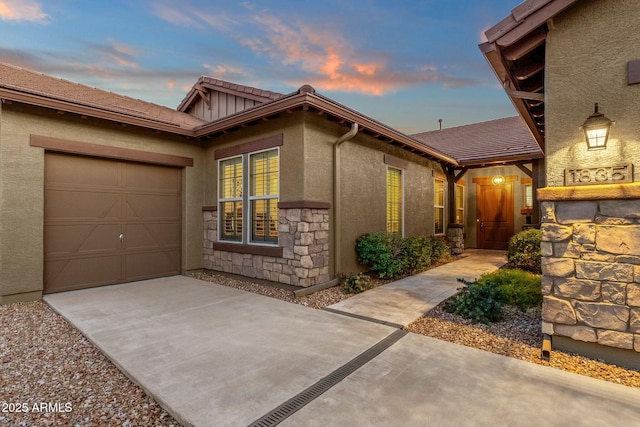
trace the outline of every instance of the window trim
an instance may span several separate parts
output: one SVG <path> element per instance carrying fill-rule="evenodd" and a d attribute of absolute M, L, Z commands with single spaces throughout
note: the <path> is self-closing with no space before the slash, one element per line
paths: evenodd
<path fill-rule="evenodd" d="M 386 230 L 389 234 L 394 232 L 389 231 L 389 224 L 390 224 L 388 212 L 389 210 L 389 192 L 388 194 L 389 184 L 388 180 L 390 170 L 394 170 L 399 172 L 400 178 L 400 218 L 399 222 L 400 232 L 400 236 L 404 238 L 405 222 L 405 217 L 404 176 L 404 169 L 393 166 L 387 165 L 385 176 L 386 178 L 386 184 L 385 188 L 387 218 L 386 219 Z"/>
<path fill-rule="evenodd" d="M 269 147 L 250 152 L 246 152 L 217 159 L 217 194 L 218 228 L 217 237 L 218 243 L 247 246 L 261 246 L 269 248 L 278 247 L 280 242 L 280 234 L 278 225 L 278 235 L 275 242 L 254 242 L 251 237 L 253 224 L 252 217 L 252 201 L 257 200 L 276 200 L 276 208 L 279 209 L 280 191 L 280 174 L 281 170 L 280 155 L 280 146 Z M 251 155 L 276 150 L 278 162 L 278 182 L 277 195 L 261 196 L 251 196 Z M 240 158 L 242 162 L 242 196 L 238 198 L 222 199 L 220 185 L 221 163 L 235 158 Z M 220 203 L 238 201 L 242 203 L 242 233 L 240 241 L 222 239 L 223 221 L 223 210 Z M 275 224 L 279 224 L 278 217 Z"/>
<path fill-rule="evenodd" d="M 462 212 L 462 219 L 460 223 L 458 224 L 464 224 L 465 222 L 466 208 L 465 210 L 466 200 L 465 189 L 465 185 L 459 183 L 455 183 L 454 195 L 455 199 L 454 206 L 456 217 L 459 210 L 463 211 Z M 458 209 L 457 201 L 458 203 L 457 193 L 456 195 L 455 189 L 457 189 L 459 188 L 462 193 L 462 197 L 461 199 L 462 203 L 462 207 Z"/>
<path fill-rule="evenodd" d="M 445 179 L 438 177 L 434 177 L 434 197 L 433 201 L 434 207 L 434 235 L 441 236 L 445 234 L 446 228 L 446 205 L 447 201 L 446 198 L 447 194 L 446 187 L 447 182 Z M 443 195 L 442 197 L 443 205 L 436 205 L 436 181 L 442 182 L 442 191 Z M 435 213 L 435 209 L 442 209 L 442 232 L 437 232 L 436 228 Z"/>
<path fill-rule="evenodd" d="M 216 204 L 218 212 L 218 226 L 217 241 L 232 244 L 244 244 L 245 216 L 244 198 L 245 188 L 244 180 L 245 174 L 245 160 L 243 155 L 235 155 L 226 158 L 218 159 L 217 162 L 217 202 Z M 221 171 L 222 173 L 221 163 L 231 160 L 237 158 L 241 158 L 242 182 L 242 195 L 238 198 L 236 197 L 227 199 L 221 197 Z M 227 202 L 239 202 L 242 204 L 243 215 L 242 216 L 242 229 L 241 238 L 239 241 L 235 240 L 222 239 L 223 231 L 223 221 L 224 210 L 222 207 L 222 203 Z"/>
<path fill-rule="evenodd" d="M 278 228 L 276 242 L 256 242 L 252 241 L 253 223 L 252 201 L 257 200 L 276 200 L 276 209 L 279 209 L 278 205 L 280 198 L 280 150 L 278 146 L 267 148 L 252 152 L 246 154 L 248 160 L 247 163 L 247 191 L 247 220 L 248 224 L 247 232 L 243 239 L 246 237 L 246 244 L 249 245 L 265 246 L 269 247 L 278 246 L 280 241 L 279 222 L 278 218 L 275 219 Z M 251 156 L 265 152 L 276 150 L 278 162 L 278 181 L 277 196 L 251 196 Z"/>

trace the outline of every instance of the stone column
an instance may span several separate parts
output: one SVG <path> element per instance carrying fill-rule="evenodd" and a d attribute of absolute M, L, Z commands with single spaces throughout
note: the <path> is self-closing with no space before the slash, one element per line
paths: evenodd
<path fill-rule="evenodd" d="M 543 293 L 542 326 L 543 332 L 555 336 L 566 337 L 579 342 L 596 344 L 610 348 L 636 352 L 640 352 L 640 199 L 616 198 L 605 198 L 618 194 L 601 189 L 599 193 L 593 189 L 578 189 L 566 186 L 561 190 L 542 189 L 539 193 L 541 208 Z M 628 195 L 630 191 L 620 191 L 621 195 Z M 597 200 L 584 200 L 581 196 Z M 640 363 L 640 353 L 635 356 Z"/>

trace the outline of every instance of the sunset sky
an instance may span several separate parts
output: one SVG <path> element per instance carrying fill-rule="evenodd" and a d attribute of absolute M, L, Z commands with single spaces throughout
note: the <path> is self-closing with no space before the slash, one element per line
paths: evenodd
<path fill-rule="evenodd" d="M 92 86 L 175 108 L 199 76 L 203 75 L 283 93 L 293 92 L 304 84 L 311 84 L 318 92 L 408 134 L 437 129 L 439 117 L 447 127 L 517 115 L 478 48 L 485 30 L 507 16 L 523 0 L 422 0 L 418 1 L 358 0 L 295 1 L 291 0 L 218 1 L 206 0 L 0 0 L 0 61 Z"/>

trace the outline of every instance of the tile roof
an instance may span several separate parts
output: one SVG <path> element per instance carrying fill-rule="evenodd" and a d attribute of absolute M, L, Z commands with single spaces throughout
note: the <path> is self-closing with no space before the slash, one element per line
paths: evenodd
<path fill-rule="evenodd" d="M 454 158 L 463 166 L 481 165 L 492 163 L 498 163 L 528 159 L 543 158 L 543 153 L 520 117 L 510 117 L 462 126 L 409 135 L 423 144 L 445 153 Z"/>
<path fill-rule="evenodd" d="M 55 103 L 55 108 L 65 111 L 65 106 L 74 107 L 69 111 L 82 112 L 88 116 L 96 116 L 101 117 L 108 113 L 110 119 L 115 120 L 120 116 L 125 122 L 127 118 L 134 119 L 139 124 L 148 123 L 150 128 L 156 125 L 164 125 L 180 129 L 190 130 L 204 122 L 196 117 L 159 105 L 61 79 L 0 62 L 0 97 L 11 99 L 13 94 L 19 101 L 28 98 L 38 105 L 51 106 Z"/>

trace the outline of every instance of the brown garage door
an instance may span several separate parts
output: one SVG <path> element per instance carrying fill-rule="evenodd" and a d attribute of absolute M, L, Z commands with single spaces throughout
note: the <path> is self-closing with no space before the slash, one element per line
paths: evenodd
<path fill-rule="evenodd" d="M 181 254 L 180 241 L 181 219 L 181 170 L 176 168 L 46 152 L 45 159 L 44 277 L 44 293 L 50 293 L 179 274 Z"/>

